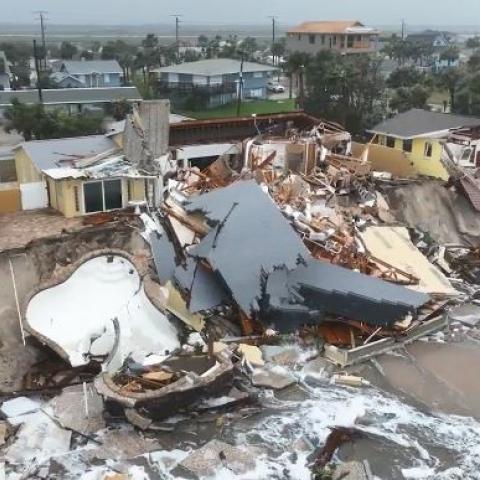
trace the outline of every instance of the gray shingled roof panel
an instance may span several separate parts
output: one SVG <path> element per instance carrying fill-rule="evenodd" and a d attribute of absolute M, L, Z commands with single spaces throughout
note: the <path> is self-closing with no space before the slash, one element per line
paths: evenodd
<path fill-rule="evenodd" d="M 461 127 L 471 127 L 480 125 L 480 118 L 433 112 L 420 109 L 412 109 L 408 111 L 400 114 L 377 125 L 370 130 L 372 132 L 389 135 L 406 139 L 430 133 Z"/>
<path fill-rule="evenodd" d="M 246 314 L 258 309 L 258 302 L 262 295 L 261 288 L 266 275 L 270 274 L 276 267 L 296 268 L 298 261 L 308 257 L 309 253 L 300 238 L 294 231 L 272 200 L 254 181 L 236 182 L 231 185 L 191 199 L 185 210 L 189 212 L 200 211 L 204 212 L 209 222 L 215 226 L 213 238 L 211 233 L 200 243 L 196 253 L 206 257 L 214 270 L 219 274 L 235 300 Z M 204 241 L 207 248 L 202 248 Z"/>
<path fill-rule="evenodd" d="M 277 320 L 284 331 L 289 329 L 289 323 L 299 326 L 297 322 L 288 317 L 288 311 L 295 306 L 299 309 L 305 306 L 309 307 L 310 317 L 305 311 L 303 319 L 297 319 L 302 323 L 306 323 L 312 319 L 316 323 L 321 322 L 326 314 L 362 321 L 369 324 L 387 326 L 401 319 L 406 315 L 415 311 L 429 300 L 428 295 L 344 268 L 314 259 L 309 259 L 306 265 L 301 265 L 292 272 L 277 271 L 269 277 L 266 289 L 270 307 L 277 312 L 278 320 L 284 313 L 288 322 Z M 275 312 L 271 318 L 275 322 Z"/>
<path fill-rule="evenodd" d="M 207 76 L 214 76 L 232 74 L 238 74 L 240 71 L 240 60 L 223 58 L 221 59 L 209 59 L 169 66 L 156 69 L 155 71 L 161 73 L 187 74 Z M 277 68 L 270 65 L 266 65 L 250 62 L 244 62 L 243 68 L 243 72 L 272 72 L 277 71 Z"/>
<path fill-rule="evenodd" d="M 122 74 L 123 71 L 119 64 L 116 60 L 87 60 L 83 61 L 64 61 L 63 64 L 68 73 L 73 74 L 84 74 L 99 73 L 115 73 Z"/>
<path fill-rule="evenodd" d="M 43 170 L 65 166 L 71 166 L 68 161 L 83 157 L 90 157 L 117 147 L 114 141 L 102 135 L 93 135 L 91 136 L 45 140 L 33 141 L 25 142 L 20 145 L 30 157 L 35 165 L 39 170 Z"/>
<path fill-rule="evenodd" d="M 115 87 L 113 88 L 80 88 L 46 89 L 43 90 L 43 102 L 46 104 L 59 104 L 100 103 L 114 102 L 121 100 L 140 101 L 142 98 L 136 87 Z M 16 98 L 23 103 L 30 104 L 39 103 L 39 99 L 37 90 L 18 90 L 14 91 L 0 91 L 0 107 L 11 106 L 11 101 Z"/>

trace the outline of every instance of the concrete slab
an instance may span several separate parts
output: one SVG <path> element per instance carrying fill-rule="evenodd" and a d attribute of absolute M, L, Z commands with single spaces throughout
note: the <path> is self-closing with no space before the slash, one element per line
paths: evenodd
<path fill-rule="evenodd" d="M 369 477 L 366 471 L 365 467 L 363 463 L 354 461 L 355 462 L 348 462 L 340 464 L 335 470 L 332 479 L 335 480 L 369 480 Z"/>
<path fill-rule="evenodd" d="M 459 322 L 469 327 L 476 327 L 480 322 L 480 306 L 473 304 L 465 304 L 453 308 L 448 312 L 448 316 L 451 322 Z"/>
<path fill-rule="evenodd" d="M 176 470 L 181 474 L 186 474 L 187 478 L 199 479 L 201 478 L 212 477 L 220 472 L 224 468 L 232 474 L 238 475 L 242 475 L 255 468 L 255 457 L 249 449 L 237 447 L 217 440 L 212 440 L 201 448 L 195 451 L 179 464 Z"/>
<path fill-rule="evenodd" d="M 106 423 L 103 417 L 103 401 L 91 385 L 86 385 L 86 395 L 84 395 L 84 390 L 82 385 L 79 385 L 65 388 L 62 393 L 51 401 L 51 405 L 54 411 L 55 416 L 63 427 L 88 435 L 105 428 Z"/>
<path fill-rule="evenodd" d="M 44 412 L 39 411 L 31 415 L 17 433 L 15 441 L 8 448 L 5 453 L 5 458 L 7 462 L 12 464 L 23 465 L 34 459 L 41 462 L 54 456 L 65 454 L 70 450 L 71 432 L 63 429 Z"/>
<path fill-rule="evenodd" d="M 0 408 L 0 411 L 7 417 L 16 417 L 30 413 L 36 412 L 40 409 L 41 405 L 37 402 L 30 399 L 26 397 L 18 397 L 4 402 Z"/>
<path fill-rule="evenodd" d="M 271 388 L 277 390 L 283 389 L 295 383 L 296 379 L 284 368 L 280 366 L 275 366 L 268 368 L 259 368 L 255 369 L 252 375 L 252 382 L 254 386 Z"/>

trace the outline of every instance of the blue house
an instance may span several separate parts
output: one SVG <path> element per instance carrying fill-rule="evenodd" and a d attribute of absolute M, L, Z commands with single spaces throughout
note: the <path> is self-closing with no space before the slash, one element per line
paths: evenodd
<path fill-rule="evenodd" d="M 59 71 L 53 74 L 51 78 L 60 88 L 88 88 L 111 87 L 118 87 L 122 86 L 123 78 L 123 71 L 116 60 L 96 60 L 90 61 L 86 60 L 78 61 L 73 61 L 67 60 L 62 62 Z"/>
<path fill-rule="evenodd" d="M 241 60 L 221 58 L 219 59 L 208 59 L 160 68 L 154 71 L 157 77 L 160 93 L 165 95 L 181 92 L 185 95 L 191 92 L 202 92 L 208 96 L 208 108 L 229 103 L 235 100 L 239 93 Z M 242 98 L 250 98 L 263 99 L 267 97 L 267 82 L 279 70 L 273 66 L 250 62 L 244 62 L 242 80 Z"/>

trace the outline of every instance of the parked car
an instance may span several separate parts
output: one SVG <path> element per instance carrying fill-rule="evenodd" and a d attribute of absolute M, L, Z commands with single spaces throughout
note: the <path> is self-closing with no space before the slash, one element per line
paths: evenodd
<path fill-rule="evenodd" d="M 269 83 L 268 81 L 267 87 L 268 91 L 272 92 L 273 93 L 284 93 L 285 91 L 285 87 L 279 83 L 277 82 L 270 81 Z"/>

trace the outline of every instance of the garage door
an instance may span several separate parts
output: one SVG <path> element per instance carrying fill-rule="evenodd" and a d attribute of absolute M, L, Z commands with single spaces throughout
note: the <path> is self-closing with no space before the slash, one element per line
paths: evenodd
<path fill-rule="evenodd" d="M 21 199 L 22 209 L 25 210 L 44 208 L 48 207 L 48 198 L 46 182 L 40 182 L 20 184 Z"/>

